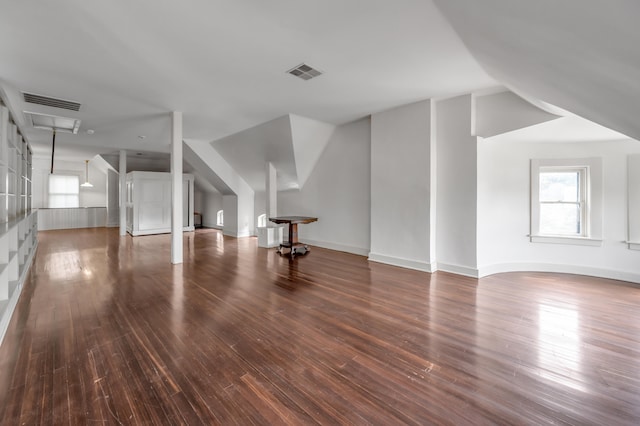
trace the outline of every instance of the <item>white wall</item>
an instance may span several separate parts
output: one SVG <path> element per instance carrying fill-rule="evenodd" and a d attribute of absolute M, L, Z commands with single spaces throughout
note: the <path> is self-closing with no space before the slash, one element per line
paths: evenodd
<path fill-rule="evenodd" d="M 368 255 L 370 244 L 370 119 L 363 119 L 358 121 L 337 127 L 305 185 L 301 190 L 283 191 L 278 193 L 278 216 L 300 215 L 318 217 L 318 222 L 298 226 L 300 240 L 310 244 L 363 255 Z"/>
<path fill-rule="evenodd" d="M 234 237 L 238 236 L 238 197 L 235 195 L 222 195 L 222 206 L 224 214 L 223 219 L 223 231 L 224 235 L 232 236 Z"/>
<path fill-rule="evenodd" d="M 640 257 L 637 251 L 630 250 L 624 242 L 627 238 L 627 154 L 640 153 L 640 142 L 632 141 L 578 143 L 511 143 L 507 140 L 500 141 L 482 140 L 479 145 L 478 178 L 478 258 L 480 276 L 498 272 L 514 270 L 534 270 L 566 272 L 607 277 L 640 282 Z M 532 243 L 527 236 L 530 228 L 530 159 L 535 158 L 581 158 L 602 156 L 604 181 L 603 242 L 601 247 L 582 246 L 559 244 Z"/>
<path fill-rule="evenodd" d="M 254 206 L 254 227 L 257 227 L 258 216 L 266 213 L 266 191 L 255 191 Z M 267 226 L 275 226 L 274 223 L 268 221 L 268 216 L 267 218 Z"/>
<path fill-rule="evenodd" d="M 198 211 L 202 213 L 203 226 L 213 228 L 219 228 L 216 223 L 217 216 L 217 212 L 223 208 L 223 198 L 222 194 L 215 192 L 202 192 L 202 201 L 201 210 Z"/>
<path fill-rule="evenodd" d="M 196 187 L 194 189 L 194 212 L 198 212 L 201 213 L 203 208 L 203 202 L 204 196 L 203 191 L 202 191 Z"/>
<path fill-rule="evenodd" d="M 93 184 L 93 188 L 80 188 L 80 192 L 79 203 L 80 207 L 107 207 L 107 175 L 99 169 L 92 166 L 90 161 L 89 166 L 89 180 Z M 44 208 L 48 207 L 48 180 L 51 165 L 50 158 L 37 157 L 39 158 L 33 158 L 32 208 Z M 81 183 L 85 181 L 85 162 L 74 162 L 59 160 L 55 160 L 54 165 L 54 174 L 78 175 Z"/>
<path fill-rule="evenodd" d="M 371 247 L 368 259 L 426 271 L 432 271 L 430 248 L 431 186 L 430 172 L 431 162 L 431 106 L 428 100 L 374 114 L 371 118 Z"/>
<path fill-rule="evenodd" d="M 477 265 L 476 243 L 477 169 L 477 138 L 471 135 L 471 95 L 465 95 L 436 102 L 437 176 L 437 211 L 436 240 L 438 269 L 475 277 Z"/>

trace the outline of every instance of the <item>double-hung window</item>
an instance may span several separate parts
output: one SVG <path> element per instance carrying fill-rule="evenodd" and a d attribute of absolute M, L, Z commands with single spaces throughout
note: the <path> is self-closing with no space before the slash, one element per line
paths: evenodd
<path fill-rule="evenodd" d="M 531 241 L 588 245 L 600 245 L 602 228 L 602 183 L 601 158 L 589 158 L 587 159 L 555 160 L 532 160 L 531 165 Z"/>
<path fill-rule="evenodd" d="M 587 167 L 541 167 L 538 175 L 539 181 L 539 235 L 547 235 L 577 237 L 588 237 L 587 197 L 588 171 Z"/>
<path fill-rule="evenodd" d="M 72 175 L 57 175 L 53 174 L 49 176 L 48 186 L 49 184 L 48 199 L 48 204 L 50 208 L 68 208 L 79 207 L 79 177 Z"/>

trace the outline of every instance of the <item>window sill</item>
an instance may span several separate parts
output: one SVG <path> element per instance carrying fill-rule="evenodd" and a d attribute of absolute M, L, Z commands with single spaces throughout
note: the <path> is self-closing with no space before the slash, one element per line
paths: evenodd
<path fill-rule="evenodd" d="M 635 242 L 627 241 L 628 247 L 628 249 L 632 250 L 636 250 L 640 251 L 640 242 Z"/>
<path fill-rule="evenodd" d="M 602 246 L 602 240 L 598 239 L 591 238 L 585 237 L 570 237 L 554 236 L 550 236 L 530 235 L 530 241 L 534 243 L 566 244 L 571 245 L 594 246 L 598 247 Z"/>

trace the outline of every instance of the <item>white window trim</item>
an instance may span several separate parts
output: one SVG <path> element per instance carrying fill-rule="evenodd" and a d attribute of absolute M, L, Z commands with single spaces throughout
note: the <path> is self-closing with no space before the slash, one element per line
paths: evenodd
<path fill-rule="evenodd" d="M 628 241 L 626 241 L 629 250 L 640 250 L 640 154 L 628 155 L 627 185 L 628 195 L 628 207 L 627 211 L 628 219 Z"/>
<path fill-rule="evenodd" d="M 640 242 L 629 242 L 628 240 L 627 245 L 628 243 L 628 249 L 632 250 L 636 250 L 640 251 Z"/>
<path fill-rule="evenodd" d="M 223 210 L 219 210 L 216 215 L 216 225 L 219 226 L 224 226 L 224 214 Z"/>
<path fill-rule="evenodd" d="M 568 244 L 573 245 L 602 246 L 602 231 L 603 191 L 602 158 L 584 158 L 582 159 L 531 159 L 531 205 L 530 242 L 537 243 Z M 565 168 L 587 168 L 587 174 L 585 180 L 587 185 L 585 198 L 586 204 L 583 216 L 584 223 L 583 228 L 584 236 L 562 236 L 541 234 L 539 229 L 540 217 L 539 182 L 539 176 L 541 169 L 550 167 Z"/>

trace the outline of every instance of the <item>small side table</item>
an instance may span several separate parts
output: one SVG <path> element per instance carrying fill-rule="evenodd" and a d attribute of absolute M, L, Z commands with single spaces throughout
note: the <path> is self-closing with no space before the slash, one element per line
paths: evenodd
<path fill-rule="evenodd" d="M 277 252 L 282 254 L 282 248 L 289 248 L 292 260 L 296 254 L 304 254 L 309 251 L 309 247 L 298 241 L 298 232 L 297 228 L 298 224 L 305 224 L 315 222 L 319 219 L 315 217 L 295 216 L 284 216 L 280 217 L 269 218 L 270 221 L 279 224 L 288 224 L 288 241 L 280 244 Z"/>

